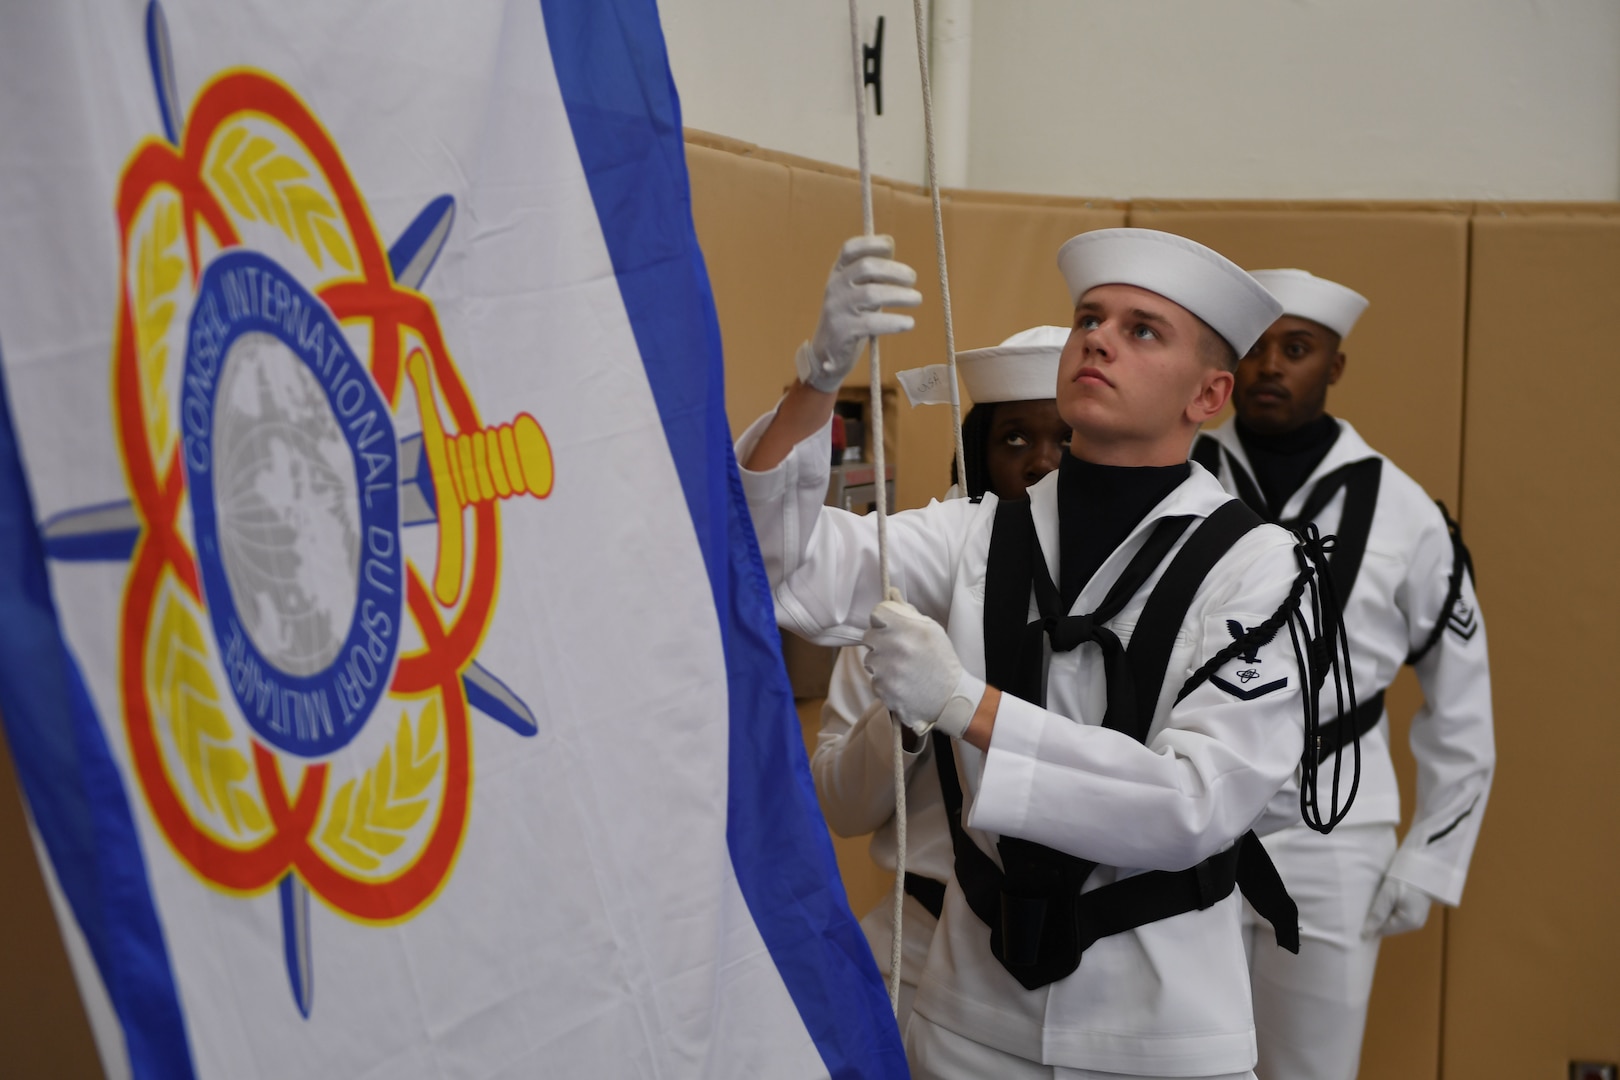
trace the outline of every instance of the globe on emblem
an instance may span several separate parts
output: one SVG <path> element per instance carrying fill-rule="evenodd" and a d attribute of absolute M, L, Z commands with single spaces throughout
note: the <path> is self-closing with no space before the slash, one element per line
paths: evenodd
<path fill-rule="evenodd" d="M 219 547 L 231 595 L 243 627 L 266 660 L 290 676 L 311 676 L 327 668 L 336 658 L 348 633 L 357 598 L 361 539 L 359 489 L 352 457 L 327 397 L 315 377 L 281 340 L 264 332 L 248 332 L 237 338 L 224 364 L 214 418 L 214 489 Z"/>

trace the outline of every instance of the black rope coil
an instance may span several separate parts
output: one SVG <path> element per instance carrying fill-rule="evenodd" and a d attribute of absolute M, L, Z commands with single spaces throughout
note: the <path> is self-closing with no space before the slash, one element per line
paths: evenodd
<path fill-rule="evenodd" d="M 1341 603 L 1328 570 L 1328 557 L 1334 549 L 1334 537 L 1321 537 L 1314 524 L 1307 523 L 1293 531 L 1296 539 L 1294 551 L 1299 571 L 1285 600 L 1272 615 L 1214 654 L 1187 679 L 1175 699 L 1179 702 L 1231 660 L 1266 645 L 1286 626 L 1304 684 L 1301 696 L 1304 725 L 1304 752 L 1301 759 L 1300 804 L 1302 821 L 1315 831 L 1326 834 L 1346 818 L 1359 789 L 1362 762 L 1359 738 L 1352 738 L 1353 762 L 1348 791 L 1340 802 L 1343 738 L 1332 748 L 1333 770 L 1325 814 L 1321 798 L 1322 730 L 1320 692 L 1330 674 L 1334 677 L 1336 716 L 1351 716 L 1357 707 L 1350 656 Z M 1309 618 L 1302 607 L 1308 590 L 1311 602 Z"/>

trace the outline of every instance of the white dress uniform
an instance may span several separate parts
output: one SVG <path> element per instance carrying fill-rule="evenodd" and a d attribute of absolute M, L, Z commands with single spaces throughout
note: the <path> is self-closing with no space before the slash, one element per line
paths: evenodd
<path fill-rule="evenodd" d="M 1366 550 L 1343 614 L 1358 698 L 1364 702 L 1389 685 L 1409 656 L 1426 644 L 1440 619 L 1448 624 L 1435 645 L 1414 665 L 1426 702 L 1411 722 L 1410 743 L 1418 766 L 1417 807 L 1405 840 L 1396 850 L 1394 830 L 1400 819 L 1399 793 L 1390 754 L 1387 712 L 1361 737 L 1362 771 L 1359 792 L 1345 822 L 1325 837 L 1300 824 L 1268 837 L 1265 845 L 1299 907 L 1302 948 L 1297 957 L 1276 948 L 1264 934 L 1253 945 L 1252 974 L 1261 1049 L 1259 1074 L 1266 1077 L 1346 1080 L 1355 1077 L 1379 942 L 1361 936 L 1373 897 L 1385 873 L 1450 906 L 1459 903 L 1487 800 L 1495 762 L 1485 628 L 1470 576 L 1464 575 L 1460 594 L 1450 611 L 1445 606 L 1455 557 L 1443 515 L 1419 485 L 1341 421 L 1338 439 L 1278 515 L 1285 522 L 1300 514 L 1317 482 L 1345 466 L 1375 458 L 1383 463 Z M 1232 469 L 1253 471 L 1232 421 L 1200 436 L 1222 446 L 1218 475 L 1230 492 L 1242 490 Z M 1341 490 L 1314 519 L 1323 536 L 1338 532 L 1348 494 Z M 1291 783 L 1273 801 L 1272 814 L 1298 813 L 1298 787 Z M 1330 686 L 1321 701 L 1324 723 L 1338 711 Z M 1328 787 L 1331 758 L 1323 766 L 1322 788 Z"/>
<path fill-rule="evenodd" d="M 811 767 L 818 798 L 829 827 L 842 837 L 872 834 L 869 851 L 876 865 L 893 873 L 897 866 L 892 724 L 888 711 L 878 697 L 861 662 L 864 648 L 842 649 L 832 672 Z M 1059 356 L 1070 332 L 1065 327 L 1041 326 L 1016 333 L 996 346 L 958 353 L 958 372 L 974 405 L 1053 399 Z M 931 742 L 925 739 L 916 753 L 906 754 L 908 876 L 927 882 L 921 889 L 939 893 L 954 874 L 953 854 Z M 904 1030 L 937 923 L 937 914 L 908 889 L 903 906 L 901 975 L 896 1020 Z M 861 925 L 885 979 L 890 975 L 893 934 L 893 901 L 886 897 L 861 919 Z M 943 366 L 899 374 L 914 404 L 949 404 L 948 371 Z M 924 394 L 911 394 L 912 378 L 929 388 Z"/>
<path fill-rule="evenodd" d="M 1106 700 L 1104 665 L 1096 648 L 1054 654 L 1049 667 L 1048 709 L 1003 695 L 988 755 L 957 743 L 969 836 L 994 859 L 1000 833 L 1018 836 L 1101 864 L 1087 889 L 1148 869 L 1180 870 L 1229 848 L 1261 818 L 1273 796 L 1295 774 L 1303 744 L 1298 668 L 1286 633 L 1259 651 L 1274 690 L 1245 701 L 1208 680 L 1177 704 L 1176 691 L 1203 661 L 1231 643 L 1229 621 L 1251 627 L 1274 614 L 1287 596 L 1297 573 L 1292 539 L 1282 529 L 1261 525 L 1238 540 L 1200 585 L 1179 630 L 1146 744 L 1101 726 Z M 908 1046 L 914 1046 L 920 1018 L 962 1041 L 1052 1067 L 1044 1076 L 1246 1076 L 1256 1057 L 1238 897 L 1096 941 L 1072 975 L 1035 990 L 1024 990 L 991 954 L 988 928 L 972 912 L 953 878 L 917 995 Z M 824 645 L 856 644 L 880 595 L 875 522 L 822 505 L 828 480 L 829 428 L 822 428 L 771 471 L 742 473 L 781 625 Z M 985 567 L 997 500 L 989 494 L 979 505 L 958 500 L 892 515 L 888 525 L 892 582 L 914 606 L 943 624 L 965 667 L 982 676 Z M 1213 477 L 1198 467 L 1135 527 L 1079 594 L 1073 612 L 1093 611 L 1159 520 L 1174 515 L 1206 516 L 1230 499 Z M 1058 575 L 1057 475 L 1053 473 L 1030 488 L 1033 522 L 1052 575 Z M 1164 563 L 1109 625 L 1126 643 Z M 769 417 L 753 424 L 738 443 L 738 459 L 746 461 Z M 1244 663 L 1236 657 L 1216 673 L 1231 687 Z"/>

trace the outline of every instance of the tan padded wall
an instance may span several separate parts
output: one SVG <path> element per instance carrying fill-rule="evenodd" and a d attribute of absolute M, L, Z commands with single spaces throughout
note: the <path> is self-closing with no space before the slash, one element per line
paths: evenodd
<path fill-rule="evenodd" d="M 1620 1062 L 1620 917 L 1620 804 L 1613 795 L 1620 743 L 1616 701 L 1620 701 L 1620 574 L 1614 556 L 1620 525 L 1620 443 L 1616 437 L 1616 402 L 1620 400 L 1620 216 L 1482 210 L 1474 221 L 1463 521 L 1479 570 L 1479 590 L 1490 636 L 1499 767 L 1463 904 L 1449 921 L 1443 1073 L 1447 1079 L 1562 1077 L 1571 1057 Z"/>
<path fill-rule="evenodd" d="M 1370 299 L 1370 306 L 1344 345 L 1348 361 L 1342 381 L 1329 392 L 1328 410 L 1352 422 L 1365 437 L 1449 506 L 1456 507 L 1461 449 L 1464 340 L 1468 257 L 1467 209 L 1448 206 L 1265 206 L 1237 203 L 1138 203 L 1131 208 L 1131 225 L 1176 232 L 1209 245 L 1248 269 L 1299 267 L 1351 286 Z M 1381 948 L 1362 1061 L 1362 1076 L 1395 1080 L 1429 1080 L 1438 1074 L 1445 918 L 1438 913 L 1421 932 L 1388 939 Z M 1394 752 L 1405 817 L 1410 819 L 1415 771 L 1404 733 L 1422 698 L 1410 669 L 1403 670 L 1389 696 Z"/>
<path fill-rule="evenodd" d="M 5 867 L 4 887 L 0 889 L 0 1012 L 0 1077 L 95 1078 L 104 1074 L 30 837 L 25 812 L 10 753 L 0 728 L 0 867 Z"/>
<path fill-rule="evenodd" d="M 783 165 L 688 143 L 687 158 L 693 194 L 694 218 L 718 308 L 725 364 L 726 398 L 734 436 L 755 417 L 769 409 L 792 378 L 792 353 L 816 318 L 818 288 L 808 296 L 796 295 L 776 273 L 805 275 L 806 266 L 788 266 L 791 228 L 789 214 L 790 170 Z"/>
<path fill-rule="evenodd" d="M 1347 367 L 1341 382 L 1329 392 L 1329 410 L 1353 423 L 1370 444 L 1387 454 L 1434 495 L 1455 506 L 1461 450 L 1463 363 L 1468 251 L 1467 207 L 1406 208 L 1401 206 L 1266 208 L 1251 204 L 1137 202 L 1130 210 L 1130 225 L 1176 232 L 1207 244 L 1248 269 L 1298 267 L 1356 289 L 1372 302 L 1346 343 Z"/>
<path fill-rule="evenodd" d="M 1082 232 L 1125 225 L 1125 207 L 1105 200 L 1015 201 L 969 192 L 952 192 L 946 207 L 945 219 L 957 349 L 964 351 L 996 344 L 1017 331 L 1044 324 L 1068 326 L 1073 317 L 1066 284 L 1056 266 L 1056 253 L 1063 242 Z"/>
<path fill-rule="evenodd" d="M 923 306 L 915 312 L 916 330 L 885 341 L 881 352 L 885 382 L 894 385 L 894 371 L 945 362 L 945 334 L 935 254 L 936 248 L 930 197 L 905 190 L 893 192 L 888 217 L 875 215 L 875 228 L 895 236 L 897 256 L 917 269 L 917 287 L 924 296 Z M 912 408 L 901 393 L 896 393 L 890 417 L 897 433 L 891 445 L 897 449 L 896 504 L 900 509 L 920 506 L 943 495 L 949 484 L 949 462 L 954 451 L 949 408 L 940 406 Z M 869 377 L 863 364 L 854 380 L 864 395 Z M 854 221 L 859 227 L 858 209 Z"/>

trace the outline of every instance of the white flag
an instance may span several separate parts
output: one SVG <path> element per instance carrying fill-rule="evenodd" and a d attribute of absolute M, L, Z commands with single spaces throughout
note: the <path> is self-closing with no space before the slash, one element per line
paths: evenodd
<path fill-rule="evenodd" d="M 653 0 L 554 0 L 483 4 L 171 1 L 17 5 L 0 15 L 0 199 L 1 540 L 9 552 L 0 589 L 0 708 L 40 840 L 110 1073 L 142 1077 L 905 1076 L 879 977 L 847 907 L 815 806 L 752 531 L 735 485 L 712 300 L 692 229 L 679 114 Z"/>

